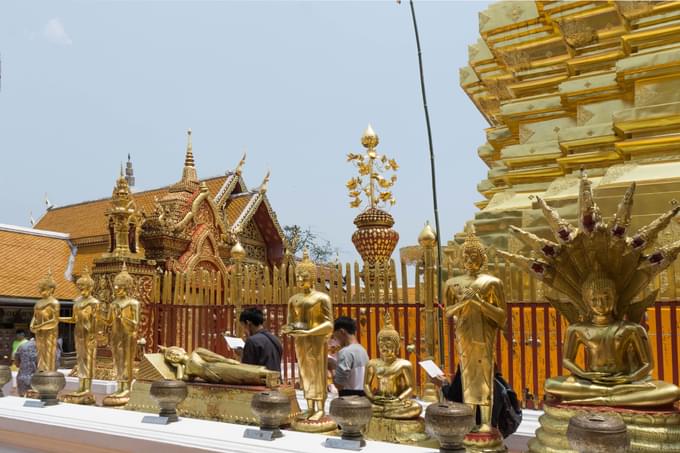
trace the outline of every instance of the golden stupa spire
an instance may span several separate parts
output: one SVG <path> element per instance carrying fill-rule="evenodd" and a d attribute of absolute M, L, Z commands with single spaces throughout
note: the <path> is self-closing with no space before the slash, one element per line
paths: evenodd
<path fill-rule="evenodd" d="M 187 129 L 187 145 L 183 170 L 182 177 L 182 182 L 197 182 L 198 180 L 194 159 L 192 148 L 192 133 L 191 129 Z"/>

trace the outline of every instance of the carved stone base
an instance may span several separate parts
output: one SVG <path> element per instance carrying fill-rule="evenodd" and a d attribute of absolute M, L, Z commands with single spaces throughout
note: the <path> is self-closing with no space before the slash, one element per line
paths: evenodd
<path fill-rule="evenodd" d="M 438 448 L 438 443 L 435 439 L 431 439 L 425 432 L 425 424 L 424 419 L 420 417 L 412 420 L 402 420 L 390 419 L 379 417 L 372 417 L 365 432 L 365 438 L 372 440 L 414 445 Z"/>
<path fill-rule="evenodd" d="M 529 442 L 529 453 L 577 453 L 570 449 L 566 434 L 569 420 L 572 416 L 583 413 L 604 413 L 621 417 L 626 424 L 631 441 L 629 453 L 636 453 L 680 452 L 680 411 L 676 408 L 663 408 L 656 410 L 647 410 L 612 407 L 582 406 L 551 402 L 544 402 L 544 414 L 539 419 L 540 427 L 536 432 L 536 437 Z"/>
<path fill-rule="evenodd" d="M 63 402 L 68 403 L 75 404 L 88 405 L 92 405 L 96 404 L 95 396 L 91 393 L 79 394 L 73 393 L 69 393 L 71 394 L 66 394 L 61 396 L 60 398 Z"/>
<path fill-rule="evenodd" d="M 270 389 L 263 386 L 239 386 L 203 383 L 187 383 L 188 394 L 185 400 L 177 406 L 177 412 L 179 416 L 184 417 L 235 423 L 251 424 L 256 425 L 258 420 L 251 410 L 251 401 L 254 395 Z M 144 412 L 157 413 L 160 409 L 149 393 L 152 382 L 138 380 L 133 383 L 130 400 L 124 409 Z M 289 418 L 285 424 L 289 424 L 300 412 L 294 389 L 287 386 L 283 386 L 277 389 L 291 399 L 291 410 Z"/>
<path fill-rule="evenodd" d="M 314 420 L 303 418 L 295 418 L 291 424 L 291 428 L 297 431 L 313 433 L 325 433 L 337 430 L 337 423 L 327 415 L 325 415 L 318 420 Z"/>
<path fill-rule="evenodd" d="M 503 453 L 508 451 L 503 442 L 503 438 L 500 432 L 495 428 L 490 432 L 471 432 L 466 435 L 463 443 L 468 453 Z"/>

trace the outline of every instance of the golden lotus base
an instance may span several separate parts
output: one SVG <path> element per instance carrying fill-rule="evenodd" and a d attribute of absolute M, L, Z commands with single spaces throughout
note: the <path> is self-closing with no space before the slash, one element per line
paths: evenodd
<path fill-rule="evenodd" d="M 96 404 L 95 396 L 91 393 L 87 393 L 85 394 L 66 394 L 60 397 L 61 400 L 66 403 L 85 405 L 92 405 Z"/>
<path fill-rule="evenodd" d="M 504 453 L 508 451 L 503 442 L 503 438 L 500 432 L 495 428 L 490 432 L 473 432 L 469 433 L 465 436 L 463 444 L 464 444 L 467 453 Z"/>
<path fill-rule="evenodd" d="M 431 439 L 425 432 L 425 425 L 423 417 L 411 420 L 400 420 L 377 417 L 372 417 L 366 429 L 365 438 L 372 440 L 413 445 L 417 445 L 425 447 L 434 447 L 438 448 L 438 443 L 435 439 Z"/>
<path fill-rule="evenodd" d="M 665 408 L 657 410 L 639 410 L 627 408 L 592 406 L 582 406 L 545 402 L 544 407 L 544 414 L 539 419 L 540 427 L 536 432 L 536 437 L 529 442 L 529 453 L 577 453 L 570 449 L 566 436 L 568 424 L 571 417 L 582 413 L 593 412 L 604 413 L 610 415 L 620 416 L 626 424 L 631 441 L 629 453 L 643 453 L 680 452 L 680 411 L 676 408 Z"/>
<path fill-rule="evenodd" d="M 226 422 L 257 425 L 258 420 L 251 410 L 251 401 L 254 395 L 260 392 L 270 390 L 263 386 L 241 386 L 201 383 L 187 383 L 188 394 L 185 400 L 177 406 L 177 412 L 179 416 L 184 417 Z M 149 393 L 152 382 L 138 380 L 133 383 L 130 400 L 124 409 L 145 412 L 158 413 L 160 409 Z M 300 412 L 294 389 L 288 386 L 282 386 L 277 389 L 291 399 L 291 410 L 287 424 L 297 416 Z"/>
<path fill-rule="evenodd" d="M 290 427 L 296 431 L 312 433 L 325 433 L 337 430 L 337 424 L 327 415 L 325 415 L 318 420 L 312 420 L 298 417 L 293 420 Z"/>

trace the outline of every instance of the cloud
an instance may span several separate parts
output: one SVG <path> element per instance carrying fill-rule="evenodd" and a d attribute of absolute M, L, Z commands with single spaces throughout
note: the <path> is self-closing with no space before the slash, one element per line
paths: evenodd
<path fill-rule="evenodd" d="M 43 35 L 48 41 L 58 45 L 66 46 L 70 46 L 72 44 L 72 40 L 66 32 L 63 24 L 60 19 L 55 17 L 49 20 L 45 26 L 43 30 Z"/>

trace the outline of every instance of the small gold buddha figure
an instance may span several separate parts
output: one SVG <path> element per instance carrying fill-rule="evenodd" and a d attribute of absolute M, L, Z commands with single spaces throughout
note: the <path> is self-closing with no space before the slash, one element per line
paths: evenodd
<path fill-rule="evenodd" d="M 445 291 L 447 302 L 446 315 L 454 318 L 456 325 L 456 343 L 458 352 L 463 391 L 463 401 L 475 411 L 479 408 L 482 423 L 476 430 L 483 433 L 493 432 L 491 425 L 494 379 L 495 346 L 498 333 L 504 327 L 506 319 L 506 304 L 502 282 L 495 277 L 481 273 L 487 260 L 484 247 L 471 229 L 468 234 L 463 246 L 463 262 L 466 274 L 451 278 L 446 282 Z"/>
<path fill-rule="evenodd" d="M 302 420 L 296 420 L 293 424 L 294 428 L 303 431 L 321 432 L 334 429 L 335 425 L 330 418 L 325 415 L 324 407 L 327 396 L 327 372 L 328 340 L 332 334 L 333 328 L 332 302 L 327 294 L 312 289 L 316 279 L 316 266 L 309 258 L 307 250 L 303 254 L 303 259 L 295 268 L 298 285 L 303 292 L 293 295 L 289 300 L 287 325 L 282 328 L 282 332 L 294 337 L 295 349 L 298 362 L 301 384 L 308 407 L 308 411 L 304 415 Z"/>
<path fill-rule="evenodd" d="M 617 291 L 613 280 L 603 271 L 595 271 L 583 282 L 582 295 L 583 301 L 592 309 L 589 321 L 573 323 L 567 329 L 564 345 L 563 366 L 573 374 L 568 377 L 557 377 L 546 379 L 545 392 L 558 396 L 564 401 L 576 404 L 639 407 L 659 406 L 669 404 L 680 399 L 680 388 L 670 383 L 652 380 L 650 374 L 653 368 L 653 360 L 646 330 L 641 325 L 620 319 L 615 319 L 613 313 L 617 303 Z M 585 369 L 577 364 L 576 357 L 581 347 L 585 353 Z"/>
<path fill-rule="evenodd" d="M 114 299 L 109 306 L 107 323 L 111 326 L 110 343 L 118 388 L 116 392 L 104 398 L 103 404 L 107 406 L 125 405 L 128 401 L 133 377 L 133 366 L 137 345 L 137 332 L 140 316 L 140 302 L 129 296 L 133 291 L 134 280 L 127 270 L 124 263 L 122 270 L 114 279 Z"/>
<path fill-rule="evenodd" d="M 94 282 L 90 275 L 86 266 L 81 277 L 77 280 L 76 285 L 81 294 L 74 302 L 71 317 L 63 317 L 59 319 L 62 322 L 75 324 L 74 331 L 78 378 L 79 376 L 79 389 L 75 392 L 65 395 L 64 401 L 77 404 L 95 404 L 95 399 L 91 392 L 91 387 L 95 367 L 97 343 L 97 322 L 99 315 L 100 302 L 92 296 Z"/>
<path fill-rule="evenodd" d="M 175 369 L 177 379 L 189 381 L 199 378 L 207 382 L 217 384 L 266 386 L 272 387 L 280 383 L 280 373 L 269 370 L 263 366 L 243 364 L 238 361 L 224 357 L 204 348 L 198 348 L 189 354 L 183 348 L 175 346 L 167 347 L 160 346 L 160 350 L 164 355 L 165 361 Z"/>
<path fill-rule="evenodd" d="M 59 302 L 53 295 L 56 289 L 56 283 L 52 277 L 51 270 L 39 283 L 38 287 L 41 298 L 34 306 L 34 314 L 30 324 L 30 329 L 35 335 L 36 346 L 38 355 L 38 364 L 37 371 L 57 371 L 56 357 L 60 306 Z"/>
<path fill-rule="evenodd" d="M 373 416 L 398 420 L 409 420 L 419 418 L 423 408 L 412 398 L 414 394 L 414 371 L 411 361 L 399 358 L 401 336 L 393 327 L 390 314 L 386 310 L 384 327 L 378 334 L 378 345 L 380 358 L 370 360 L 367 365 L 364 380 L 364 391 L 367 397 L 373 404 Z"/>

